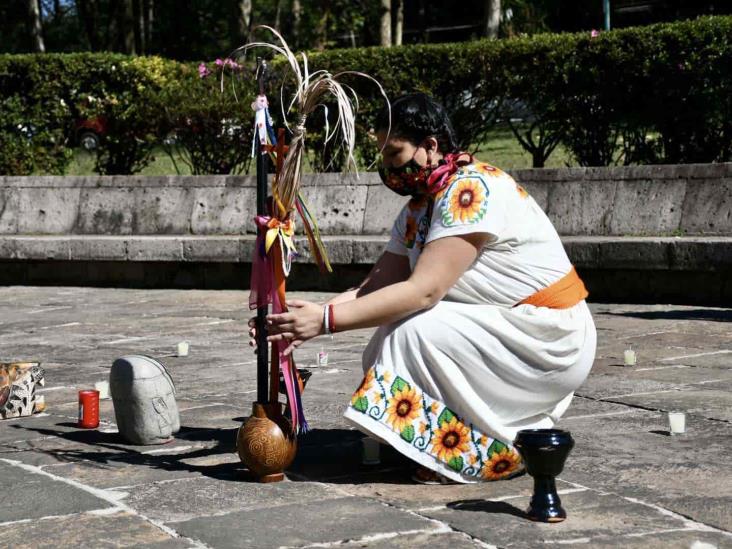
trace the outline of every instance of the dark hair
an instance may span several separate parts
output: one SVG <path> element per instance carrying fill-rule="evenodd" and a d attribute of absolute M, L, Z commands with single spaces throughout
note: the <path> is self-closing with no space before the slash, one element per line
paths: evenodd
<path fill-rule="evenodd" d="M 449 117 L 444 107 L 425 93 L 413 93 L 400 97 L 391 103 L 391 135 L 408 140 L 415 145 L 419 145 L 426 137 L 433 137 L 437 140 L 440 151 L 445 154 L 457 152 L 458 148 L 456 135 Z M 376 131 L 389 129 L 389 109 L 385 106 L 376 117 L 375 126 Z"/>

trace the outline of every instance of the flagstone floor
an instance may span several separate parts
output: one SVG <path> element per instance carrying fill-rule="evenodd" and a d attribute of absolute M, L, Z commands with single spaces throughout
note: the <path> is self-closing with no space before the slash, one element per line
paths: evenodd
<path fill-rule="evenodd" d="M 167 291 L 48 287 L 0 287 L 0 360 L 39 359 L 46 370 L 47 412 L 28 418 L 0 421 L 0 476 L 3 496 L 0 508 L 0 547 L 346 547 L 532 547 L 574 544 L 587 547 L 732 547 L 732 310 L 668 305 L 592 305 L 598 329 L 598 353 L 594 369 L 559 426 L 571 431 L 577 443 L 557 484 L 569 519 L 554 525 L 532 523 L 522 515 L 532 489 L 530 477 L 470 486 L 421 486 L 410 481 L 410 464 L 387 448 L 379 465 L 360 464 L 360 435 L 341 418 L 344 407 L 360 379 L 360 355 L 369 338 L 369 329 L 310 342 L 296 353 L 300 364 L 314 371 L 303 398 L 313 431 L 301 439 L 298 455 L 284 482 L 264 485 L 247 482 L 233 445 L 236 429 L 249 414 L 255 394 L 255 358 L 246 341 L 246 291 Z M 102 400 L 100 429 L 77 430 L 77 392 L 107 378 L 113 359 L 131 353 L 147 353 L 165 362 L 176 382 L 182 429 L 174 442 L 159 446 L 129 446 L 118 439 L 111 400 Z M 669 437 L 666 414 L 670 409 L 687 412 L 687 434 Z M 639 358 L 635 367 L 622 366 L 623 351 L 632 345 Z M 173 357 L 176 342 L 190 341 L 189 357 Z M 321 344 L 329 355 L 328 366 L 314 366 Z M 304 293 L 291 296 L 319 301 L 327 294 Z"/>

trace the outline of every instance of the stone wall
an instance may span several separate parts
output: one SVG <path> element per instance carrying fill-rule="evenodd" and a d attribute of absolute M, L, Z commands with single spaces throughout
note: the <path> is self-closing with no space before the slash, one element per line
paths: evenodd
<path fill-rule="evenodd" d="M 250 234 L 254 231 L 255 182 L 253 177 L 223 176 L 179 177 L 100 176 L 96 177 L 0 177 L 0 235 L 231 235 Z M 523 170 L 512 172 L 545 210 L 561 235 L 601 236 L 732 235 L 732 163 L 724 164 Z M 330 235 L 368 235 L 385 234 L 405 200 L 384 187 L 373 172 L 358 176 L 338 174 L 308 174 L 303 177 L 304 195 L 323 232 Z"/>
<path fill-rule="evenodd" d="M 110 177 L 0 177 L 0 284 L 94 284 L 154 287 L 246 287 L 254 239 L 255 179 L 245 176 L 160 177 L 118 176 Z M 519 170 L 511 174 L 526 187 L 555 223 L 570 258 L 585 279 L 595 300 L 697 303 L 732 306 L 732 164 Z M 304 195 L 317 219 L 337 277 L 322 277 L 310 263 L 304 238 L 300 236 L 297 275 L 291 278 L 292 288 L 337 290 L 359 281 L 382 252 L 393 220 L 406 200 L 385 188 L 373 172 L 359 175 L 315 174 L 304 176 Z"/>

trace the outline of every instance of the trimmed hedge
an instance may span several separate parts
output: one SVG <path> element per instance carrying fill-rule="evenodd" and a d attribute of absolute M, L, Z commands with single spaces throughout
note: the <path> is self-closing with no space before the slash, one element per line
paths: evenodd
<path fill-rule="evenodd" d="M 590 33 L 544 35 L 495 41 L 415 46 L 386 49 L 335 50 L 312 56 L 312 66 L 334 71 L 359 69 L 382 81 L 392 97 L 414 90 L 430 91 L 450 109 L 462 147 L 478 145 L 497 118 L 508 124 L 517 104 L 529 113 L 518 133 L 531 131 L 522 143 L 540 166 L 544 150 L 561 141 L 580 166 L 640 163 L 682 163 L 731 161 L 732 155 L 732 17 L 704 17 L 696 20 L 611 31 L 594 36 Z M 355 84 L 362 97 L 361 139 L 382 103 L 375 89 L 360 81 Z"/>
<path fill-rule="evenodd" d="M 618 164 L 712 162 L 732 161 L 732 17 L 706 17 L 690 21 L 611 31 L 594 36 L 589 33 L 534 36 L 514 39 L 448 44 L 332 50 L 310 56 L 311 70 L 325 68 L 333 72 L 358 70 L 378 78 L 391 98 L 415 90 L 430 92 L 445 104 L 453 119 L 462 148 L 478 147 L 497 123 L 508 124 L 523 147 L 531 153 L 535 164 L 540 167 L 559 142 L 569 151 L 577 164 L 586 166 Z M 107 135 L 97 153 L 96 170 L 102 173 L 135 173 L 149 161 L 153 146 L 172 133 L 193 173 L 237 173 L 246 164 L 251 141 L 253 83 L 245 72 L 227 72 L 223 94 L 216 74 L 200 79 L 197 65 L 185 65 L 157 58 L 132 58 L 114 54 L 0 55 L 0 174 L 62 173 L 68 162 L 77 121 L 103 117 L 107 123 Z M 383 101 L 374 83 L 354 77 L 347 81 L 359 92 L 358 154 L 365 165 L 377 157 L 374 134 L 368 131 Z M 315 170 L 340 169 L 344 160 L 323 145 L 322 116 L 309 121 L 309 147 Z M 274 61 L 269 96 L 277 102 L 281 64 Z M 271 109 L 277 125 L 279 106 Z"/>
<path fill-rule="evenodd" d="M 131 57 L 115 54 L 43 54 L 39 55 L 0 55 L 0 132 L 14 147 L 0 149 L 0 173 L 20 175 L 35 172 L 62 173 L 70 158 L 78 122 L 86 120 L 104 120 L 106 135 L 96 153 L 96 171 L 105 174 L 129 174 L 140 170 L 150 161 L 152 149 L 161 130 L 160 105 L 160 91 L 166 86 L 169 76 L 178 68 L 178 64 L 155 57 Z M 17 119 L 38 129 L 36 135 L 24 141 L 11 126 Z M 21 163 L 14 161 L 12 148 L 30 152 L 31 161 Z"/>

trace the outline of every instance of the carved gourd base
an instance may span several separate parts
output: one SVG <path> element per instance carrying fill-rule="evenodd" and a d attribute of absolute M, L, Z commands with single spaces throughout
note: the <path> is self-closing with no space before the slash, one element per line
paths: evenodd
<path fill-rule="evenodd" d="M 237 438 L 237 449 L 240 459 L 249 470 L 253 478 L 259 482 L 277 482 L 284 479 L 284 470 L 291 464 L 295 457 L 297 448 L 296 437 L 292 432 L 291 423 L 282 415 L 279 403 L 265 405 L 255 402 L 253 406 L 252 414 L 242 425 L 238 431 Z"/>

